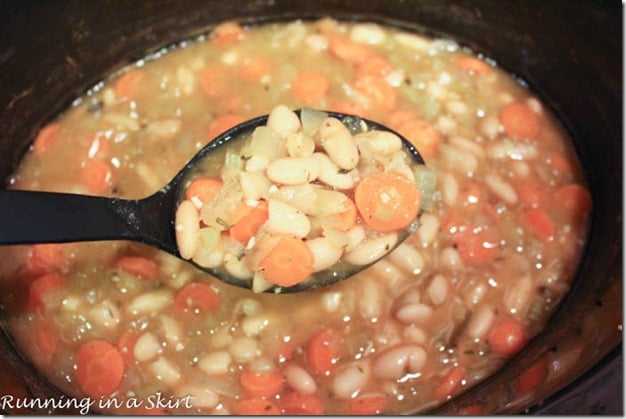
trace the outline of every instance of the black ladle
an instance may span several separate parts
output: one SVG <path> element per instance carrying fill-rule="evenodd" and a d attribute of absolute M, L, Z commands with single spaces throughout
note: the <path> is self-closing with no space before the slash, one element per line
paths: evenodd
<path fill-rule="evenodd" d="M 143 199 L 135 200 L 74 194 L 16 190 L 0 190 L 0 245 L 117 240 L 127 240 L 141 242 L 155 247 L 180 258 L 174 230 L 175 211 L 184 193 L 185 182 L 205 157 L 217 149 L 267 123 L 268 114 L 244 122 L 223 133 L 200 150 L 178 173 L 171 181 L 157 192 Z M 347 278 L 368 266 L 345 266 L 339 271 L 327 270 L 316 273 L 311 279 L 294 286 L 286 288 L 272 287 L 267 292 L 299 292 L 328 285 Z M 363 121 L 369 129 L 393 132 L 401 138 L 404 146 L 418 164 L 424 165 L 424 161 L 417 149 L 407 140 L 390 129 L 376 122 L 344 114 L 325 111 L 328 116 L 337 118 L 345 123 Z M 222 269 L 205 268 L 189 260 L 185 261 L 229 284 L 250 289 L 253 281 L 235 278 Z M 417 228 L 417 220 L 399 234 L 396 246 Z"/>

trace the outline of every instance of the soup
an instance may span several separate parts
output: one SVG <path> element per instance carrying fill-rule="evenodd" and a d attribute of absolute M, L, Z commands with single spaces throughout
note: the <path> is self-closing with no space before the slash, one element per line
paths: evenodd
<path fill-rule="evenodd" d="M 428 38 L 369 23 L 347 23 L 326 19 L 313 22 L 278 23 L 245 28 L 232 21 L 220 25 L 209 34 L 159 52 L 94 87 L 54 121 L 43 127 L 10 183 L 10 188 L 71 192 L 139 199 L 160 189 L 203 145 L 234 124 L 271 111 L 277 104 L 349 113 L 382 122 L 405 137 L 419 149 L 429 168 L 415 179 L 435 191 L 423 198 L 419 229 L 388 256 L 346 281 L 306 293 L 284 295 L 258 294 L 223 284 L 185 262 L 141 244 L 120 241 L 3 247 L 2 252 L 2 299 L 9 328 L 22 351 L 45 376 L 70 396 L 94 401 L 93 409 L 113 413 L 284 414 L 393 414 L 428 410 L 491 375 L 540 331 L 569 286 L 586 234 L 591 201 L 582 173 L 564 131 L 534 95 L 495 65 L 448 40 Z M 528 391 L 547 374 L 546 365 L 518 390 Z"/>

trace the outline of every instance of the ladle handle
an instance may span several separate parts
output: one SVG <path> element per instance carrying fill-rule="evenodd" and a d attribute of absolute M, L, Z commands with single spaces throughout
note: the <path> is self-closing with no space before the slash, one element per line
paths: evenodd
<path fill-rule="evenodd" d="M 128 227 L 126 216 L 136 212 L 138 201 L 63 193 L 40 192 L 16 190 L 0 190 L 0 244 L 21 244 L 108 240 L 122 239 L 127 240 L 139 240 L 138 234 Z"/>

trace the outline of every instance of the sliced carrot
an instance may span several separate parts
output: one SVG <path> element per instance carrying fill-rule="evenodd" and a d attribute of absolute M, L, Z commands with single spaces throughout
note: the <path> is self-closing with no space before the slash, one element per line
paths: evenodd
<path fill-rule="evenodd" d="M 540 209 L 525 209 L 520 215 L 520 221 L 522 225 L 530 231 L 530 233 L 544 241 L 549 241 L 553 239 L 556 233 L 554 223 L 548 214 L 544 211 Z"/>
<path fill-rule="evenodd" d="M 47 125 L 40 130 L 37 135 L 33 144 L 33 153 L 39 156 L 43 155 L 51 146 L 54 142 L 58 135 L 60 131 L 61 127 L 59 123 L 54 122 Z"/>
<path fill-rule="evenodd" d="M 304 241 L 296 237 L 286 235 L 279 238 L 278 242 L 261 261 L 259 264 L 259 268 L 266 280 L 273 284 L 280 286 L 287 287 L 295 285 L 307 279 L 313 272 L 314 256 Z"/>
<path fill-rule="evenodd" d="M 336 367 L 339 360 L 343 355 L 344 351 L 344 341 L 343 334 L 338 330 L 334 328 L 325 328 L 314 333 L 308 341 L 305 349 L 307 365 L 315 373 L 321 375 L 329 375 Z"/>
<path fill-rule="evenodd" d="M 359 76 L 385 76 L 389 74 L 393 69 L 392 65 L 390 64 L 388 60 L 381 56 L 376 54 L 373 54 L 368 56 L 356 66 L 356 74 Z"/>
<path fill-rule="evenodd" d="M 372 394 L 374 395 L 364 395 L 348 400 L 346 408 L 348 414 L 353 415 L 366 416 L 379 415 L 383 414 L 387 401 L 385 395 Z"/>
<path fill-rule="evenodd" d="M 57 352 L 57 347 L 58 337 L 50 327 L 51 326 L 45 325 L 47 326 L 40 326 L 36 329 L 35 336 L 35 344 L 40 353 L 48 356 L 52 355 Z"/>
<path fill-rule="evenodd" d="M 34 280 L 29 287 L 29 300 L 30 306 L 34 309 L 45 310 L 46 306 L 46 297 L 52 292 L 64 286 L 67 282 L 65 277 L 57 273 L 48 273 Z"/>
<path fill-rule="evenodd" d="M 276 358 L 277 362 L 282 363 L 293 359 L 295 350 L 295 345 L 290 341 L 282 341 L 279 346 L 277 351 Z"/>
<path fill-rule="evenodd" d="M 372 52 L 370 48 L 365 45 L 357 43 L 345 36 L 341 35 L 335 35 L 330 37 L 328 44 L 328 50 L 332 55 L 341 60 L 351 64 L 356 64 L 365 60 Z"/>
<path fill-rule="evenodd" d="M 487 74 L 492 70 L 491 66 L 484 61 L 478 58 L 470 56 L 461 56 L 454 60 L 454 65 L 458 68 L 470 74 L 475 75 L 482 75 Z"/>
<path fill-rule="evenodd" d="M 123 379 L 124 373 L 124 361 L 118 350 L 108 342 L 103 340 L 92 340 L 80 346 L 76 354 L 76 379 L 81 390 L 87 395 L 93 398 L 98 398 L 110 395 L 115 391 Z"/>
<path fill-rule="evenodd" d="M 209 127 L 208 134 L 208 139 L 211 140 L 215 139 L 218 135 L 239 124 L 245 121 L 245 119 L 243 116 L 236 114 L 223 114 L 212 121 Z"/>
<path fill-rule="evenodd" d="M 212 312 L 218 308 L 220 301 L 218 294 L 213 289 L 210 285 L 202 282 L 192 282 L 185 285 L 178 293 L 175 298 L 174 307 L 183 312 L 199 314 L 206 314 Z"/>
<path fill-rule="evenodd" d="M 439 132 L 428 122 L 418 117 L 405 120 L 395 126 L 389 126 L 404 137 L 417 148 L 424 159 L 433 158 L 437 153 L 441 139 Z"/>
<path fill-rule="evenodd" d="M 223 185 L 223 180 L 203 177 L 198 177 L 193 179 L 185 191 L 185 198 L 195 203 L 199 200 L 201 205 L 205 205 L 211 201 L 219 191 Z"/>
<path fill-rule="evenodd" d="M 261 226 L 269 218 L 268 206 L 266 201 L 262 201 L 255 207 L 247 207 L 247 210 L 244 216 L 240 218 L 230 227 L 229 232 L 230 236 L 241 243 L 247 243 L 254 236 L 255 236 L 258 230 Z"/>
<path fill-rule="evenodd" d="M 159 278 L 159 266 L 153 260 L 139 256 L 121 256 L 115 263 L 115 267 L 119 268 L 142 279 L 154 280 Z"/>
<path fill-rule="evenodd" d="M 351 229 L 356 224 L 357 218 L 357 211 L 355 203 L 350 199 L 346 200 L 347 209 L 341 213 L 337 214 L 338 218 L 338 222 L 333 226 L 339 231 L 345 232 Z"/>
<path fill-rule="evenodd" d="M 298 100 L 306 104 L 315 104 L 324 98 L 328 92 L 329 88 L 329 82 L 327 77 L 321 73 L 313 71 L 302 71 L 296 75 L 291 84 L 291 94 Z"/>
<path fill-rule="evenodd" d="M 244 393 L 251 398 L 267 398 L 272 397 L 280 393 L 284 386 L 284 379 L 282 373 L 276 370 L 271 372 L 261 374 L 247 370 L 241 372 L 239 379 L 239 383 Z"/>
<path fill-rule="evenodd" d="M 515 379 L 514 384 L 515 391 L 520 395 L 528 393 L 539 386 L 546 380 L 548 373 L 548 360 L 546 356 L 544 356 L 537 360 L 534 364 Z"/>
<path fill-rule="evenodd" d="M 516 184 L 516 189 L 522 208 L 540 208 L 544 207 L 549 198 L 548 190 L 546 184 L 540 181 L 532 179 L 525 179 Z"/>
<path fill-rule="evenodd" d="M 569 218 L 576 221 L 583 219 L 588 215 L 592 205 L 592 198 L 588 189 L 582 185 L 573 183 L 560 187 L 554 194 L 554 200 L 560 208 L 564 210 Z"/>
<path fill-rule="evenodd" d="M 272 70 L 273 65 L 271 59 L 265 56 L 260 55 L 245 57 L 239 68 L 239 75 L 244 81 L 251 82 L 260 82 L 265 77 L 270 75 Z"/>
<path fill-rule="evenodd" d="M 367 111 L 352 101 L 348 100 L 339 100 L 332 103 L 329 107 L 330 111 L 342 113 L 350 115 L 355 115 L 363 117 L 367 117 Z"/>
<path fill-rule="evenodd" d="M 124 361 L 125 365 L 131 365 L 135 363 L 134 352 L 134 347 L 139 337 L 139 333 L 134 330 L 127 330 L 122 334 L 118 340 L 117 344 L 117 348 Z"/>
<path fill-rule="evenodd" d="M 488 343 L 494 353 L 501 356 L 509 357 L 520 351 L 526 344 L 528 340 L 524 326 L 518 321 L 512 318 L 507 317 L 495 326 L 488 337 Z"/>
<path fill-rule="evenodd" d="M 279 407 L 274 403 L 268 400 L 257 398 L 247 399 L 241 401 L 235 406 L 233 410 L 236 415 L 246 416 L 253 415 L 269 415 L 276 416 L 281 414 Z"/>
<path fill-rule="evenodd" d="M 376 231 L 383 232 L 397 231 L 411 224 L 417 216 L 420 208 L 421 196 L 416 184 L 400 173 L 392 172 L 375 172 L 365 177 L 357 184 L 354 196 L 356 206 L 365 224 Z"/>
<path fill-rule="evenodd" d="M 61 271 L 66 261 L 66 258 L 61 245 L 54 243 L 36 244 L 32 245 L 30 255 L 26 262 L 26 268 L 31 275 L 35 276 L 39 276 L 46 273 L 56 272 Z"/>
<path fill-rule="evenodd" d="M 563 176 L 571 176 L 573 172 L 573 163 L 569 160 L 562 154 L 557 152 L 549 153 L 546 159 L 547 163 L 551 165 L 556 172 Z"/>
<path fill-rule="evenodd" d="M 291 392 L 280 398 L 281 400 L 280 405 L 284 414 L 289 415 L 295 415 L 302 416 L 300 415 L 314 416 L 323 415 L 325 411 L 324 403 L 321 398 L 313 394 L 301 394 L 297 392 Z"/>
<path fill-rule="evenodd" d="M 467 228 L 462 231 L 457 232 L 454 236 L 453 241 L 456 247 L 460 257 L 464 263 L 471 265 L 478 265 L 493 262 L 498 253 L 498 234 L 491 230 L 483 229 L 477 231 Z"/>
<path fill-rule="evenodd" d="M 440 402 L 445 400 L 449 398 L 456 393 L 461 386 L 465 375 L 465 368 L 458 366 L 454 367 L 447 372 L 440 383 L 435 389 L 435 398 Z"/>
<path fill-rule="evenodd" d="M 367 75 L 357 77 L 353 84 L 356 91 L 367 98 L 371 109 L 381 112 L 388 112 L 396 107 L 397 99 L 397 92 L 395 88 L 389 84 L 385 78 L 381 76 L 372 76 Z"/>
<path fill-rule="evenodd" d="M 218 64 L 210 64 L 201 71 L 199 77 L 199 86 L 201 91 L 210 99 L 215 99 L 225 95 L 228 77 L 227 69 L 223 66 Z"/>
<path fill-rule="evenodd" d="M 224 45 L 231 44 L 243 38 L 245 34 L 245 30 L 239 23 L 232 21 L 228 21 L 219 24 L 215 28 L 211 33 L 210 40 L 214 43 L 218 45 Z"/>
<path fill-rule="evenodd" d="M 103 194 L 111 185 L 113 176 L 112 167 L 104 161 L 91 159 L 86 162 L 80 173 L 80 179 L 83 185 L 87 188 L 88 192 L 97 195 Z"/>
<path fill-rule="evenodd" d="M 506 133 L 515 139 L 523 140 L 524 139 L 535 139 L 539 133 L 540 127 L 540 123 L 539 118 L 533 110 L 525 104 L 517 102 L 513 102 L 502 107 L 499 114 L 500 121 L 503 126 Z"/>
<path fill-rule="evenodd" d="M 404 109 L 398 109 L 393 111 L 386 116 L 385 123 L 391 128 L 395 130 L 402 124 L 413 120 L 420 119 L 418 114 L 412 110 Z"/>
<path fill-rule="evenodd" d="M 114 83 L 113 88 L 117 99 L 122 100 L 132 100 L 136 99 L 139 90 L 139 86 L 145 76 L 145 71 L 137 69 L 132 69 L 121 75 Z"/>

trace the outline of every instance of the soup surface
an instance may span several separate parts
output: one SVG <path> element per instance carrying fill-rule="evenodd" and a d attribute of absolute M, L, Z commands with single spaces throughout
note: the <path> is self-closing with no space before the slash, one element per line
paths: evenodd
<path fill-rule="evenodd" d="M 591 199 L 566 135 L 537 98 L 489 60 L 479 59 L 449 40 L 435 40 L 370 23 L 346 23 L 325 19 L 314 22 L 291 22 L 244 28 L 232 21 L 220 25 L 208 34 L 146 59 L 97 86 L 41 131 L 10 182 L 11 188 L 142 198 L 160 189 L 207 142 L 234 124 L 267 113 L 280 104 L 355 114 L 390 126 L 417 146 L 429 167 L 415 180 L 432 186 L 434 193 L 422 197 L 423 212 L 418 229 L 391 254 L 347 281 L 306 293 L 282 295 L 261 294 L 225 285 L 181 260 L 141 244 L 123 241 L 16 246 L 1 248 L 0 270 L 4 316 L 18 345 L 39 370 L 69 395 L 94 401 L 93 410 L 121 413 L 346 414 L 391 414 L 429 410 L 490 375 L 540 331 L 569 286 L 586 235 Z M 516 389 L 526 393 L 550 372 L 541 364 Z"/>

